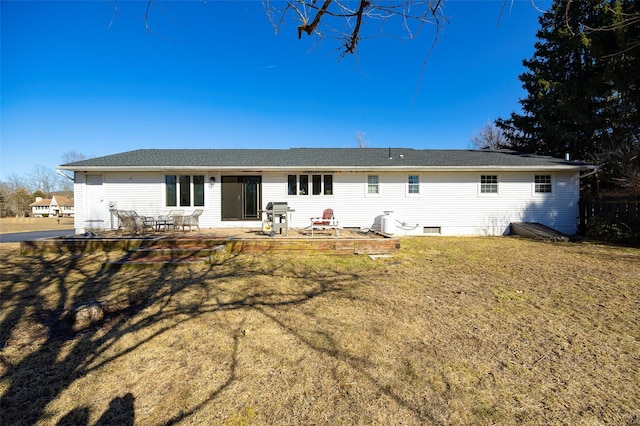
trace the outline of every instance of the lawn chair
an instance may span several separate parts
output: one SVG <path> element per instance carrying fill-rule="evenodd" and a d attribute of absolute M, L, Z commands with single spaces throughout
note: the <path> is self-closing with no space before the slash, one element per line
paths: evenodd
<path fill-rule="evenodd" d="M 146 229 L 155 230 L 155 221 L 154 217 L 148 216 L 142 216 L 138 215 L 136 211 L 130 211 L 135 223 L 136 230 L 140 230 L 140 233 L 144 233 Z"/>
<path fill-rule="evenodd" d="M 162 215 L 158 216 L 158 221 L 162 222 L 163 221 L 162 225 L 157 225 L 157 230 L 159 230 L 159 226 L 164 226 L 166 231 L 170 227 L 175 228 L 176 217 L 180 217 L 184 216 L 184 209 L 179 209 L 177 210 L 170 210 L 167 215 Z"/>
<path fill-rule="evenodd" d="M 192 226 L 196 226 L 199 231 L 199 216 L 203 213 L 203 209 L 196 209 L 191 215 L 175 217 L 174 220 L 174 228 L 179 227 L 177 226 L 182 226 L 182 230 L 184 231 L 186 226 L 188 226 L 191 233 L 192 229 Z"/>
<path fill-rule="evenodd" d="M 123 235 L 126 230 L 135 234 L 140 233 L 144 233 L 147 228 L 153 229 L 153 225 L 154 221 L 152 217 L 147 217 L 139 216 L 134 210 L 112 210 L 118 218 L 118 228 L 116 232 L 120 231 Z"/>
<path fill-rule="evenodd" d="M 335 219 L 333 210 L 329 208 L 324 210 L 322 217 L 311 218 L 311 231 L 312 237 L 314 234 L 314 230 L 321 230 L 334 229 L 336 233 L 336 236 L 339 236 L 339 228 L 338 221 Z"/>

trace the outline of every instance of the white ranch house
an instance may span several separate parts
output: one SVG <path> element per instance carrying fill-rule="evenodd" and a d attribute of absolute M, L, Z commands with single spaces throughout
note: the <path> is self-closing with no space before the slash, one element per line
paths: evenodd
<path fill-rule="evenodd" d="M 93 230 L 115 229 L 118 220 L 110 213 L 110 209 L 134 210 L 144 216 L 167 215 L 171 210 L 182 209 L 187 214 L 196 209 L 205 210 L 200 217 L 200 228 L 262 228 L 262 211 L 269 202 L 287 202 L 290 208 L 289 227 L 304 228 L 310 226 L 310 218 L 320 216 L 325 208 L 332 208 L 341 228 L 379 228 L 383 222 L 396 235 L 503 235 L 508 233 L 510 222 L 538 222 L 567 234 L 577 232 L 580 178 L 595 171 L 594 166 L 575 161 L 507 151 L 473 150 L 419 150 L 404 148 L 294 148 L 283 149 L 142 149 L 65 164 L 59 167 L 74 173 L 75 213 L 75 229 L 77 233 Z"/>

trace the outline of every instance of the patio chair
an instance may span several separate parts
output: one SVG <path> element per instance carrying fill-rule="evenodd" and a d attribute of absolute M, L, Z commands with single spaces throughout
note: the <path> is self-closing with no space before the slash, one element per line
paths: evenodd
<path fill-rule="evenodd" d="M 117 233 L 122 230 L 123 224 L 123 220 L 122 220 L 120 215 L 119 210 L 115 209 L 109 209 L 110 213 L 117 218 L 118 222 L 118 226 L 115 232 Z"/>
<path fill-rule="evenodd" d="M 168 214 L 166 215 L 162 215 L 158 216 L 158 221 L 165 221 L 164 224 L 157 226 L 165 226 L 165 230 L 167 230 L 167 228 L 171 227 L 175 228 L 176 217 L 180 217 L 184 216 L 184 211 L 183 209 L 179 209 L 177 210 L 170 210 Z"/>
<path fill-rule="evenodd" d="M 199 231 L 199 216 L 203 213 L 203 209 L 197 209 L 190 215 L 182 216 L 178 216 L 174 218 L 174 228 L 181 226 L 184 232 L 186 226 L 188 226 L 190 231 L 192 231 L 192 226 L 196 226 Z"/>
<path fill-rule="evenodd" d="M 117 216 L 118 220 L 118 227 L 116 233 L 120 232 L 123 234 L 128 231 L 135 231 L 135 222 L 131 215 L 128 211 L 122 210 L 112 209 L 111 212 Z"/>
<path fill-rule="evenodd" d="M 314 230 L 321 230 L 334 229 L 336 233 L 336 236 L 339 236 L 339 228 L 338 221 L 335 219 L 333 210 L 329 208 L 324 210 L 322 217 L 311 218 L 311 231 L 312 237 L 314 234 Z"/>
<path fill-rule="evenodd" d="M 123 235 L 126 230 L 135 234 L 140 233 L 144 233 L 147 228 L 153 229 L 153 218 L 140 216 L 134 210 L 111 210 L 117 215 L 119 223 L 116 233 L 120 231 Z"/>
<path fill-rule="evenodd" d="M 144 233 L 147 229 L 154 230 L 155 226 L 155 221 L 154 217 L 148 216 L 141 216 L 135 211 L 130 211 L 135 223 L 136 230 Z"/>

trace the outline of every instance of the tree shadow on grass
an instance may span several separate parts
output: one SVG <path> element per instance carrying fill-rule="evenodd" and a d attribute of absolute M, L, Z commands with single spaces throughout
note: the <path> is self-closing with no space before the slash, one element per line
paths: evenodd
<path fill-rule="evenodd" d="M 104 269 L 99 266 L 108 256 L 103 254 L 72 255 L 58 255 L 8 256 L 2 266 L 1 301 L 3 314 L 0 320 L 2 351 L 1 366 L 6 390 L 2 396 L 3 424 L 32 424 L 52 416 L 47 407 L 75 382 L 113 363 L 155 339 L 200 316 L 242 310 L 258 312 L 295 337 L 313 351 L 323 353 L 349 365 L 367 378 L 372 385 L 423 420 L 434 420 L 428 413 L 395 393 L 362 368 L 364 361 L 339 350 L 331 334 L 326 336 L 329 347 L 321 346 L 306 338 L 304 332 L 287 325 L 272 314 L 273 310 L 306 303 L 322 295 L 344 292 L 347 286 L 358 280 L 357 272 L 331 271 L 325 266 L 318 272 L 312 269 L 292 269 L 290 263 L 259 262 L 250 256 L 229 256 L 207 267 L 182 268 L 168 267 L 153 271 Z M 243 323 L 229 326 L 231 346 L 224 378 L 197 404 L 174 413 L 163 424 L 176 424 L 197 413 L 237 380 L 236 374 Z M 135 395 L 129 393 L 113 399 L 96 424 L 134 424 L 136 418 L 134 409 Z M 71 308 L 85 303 L 105 300 L 105 316 L 87 328 L 77 331 L 72 328 L 69 318 Z M 255 276 L 271 276 L 275 275 L 304 280 L 306 285 L 295 286 L 287 291 L 255 285 L 250 281 Z M 90 407 L 77 406 L 69 408 L 57 424 L 87 424 L 91 414 Z M 221 288 L 226 278 L 247 277 L 248 283 L 244 288 Z M 192 290 L 205 290 L 210 296 L 205 300 L 191 300 L 183 296 Z M 129 342 L 122 339 L 132 335 L 140 336 Z M 22 330 L 25 335 L 22 340 L 15 338 Z M 5 355 L 5 349 L 15 350 L 11 356 Z"/>

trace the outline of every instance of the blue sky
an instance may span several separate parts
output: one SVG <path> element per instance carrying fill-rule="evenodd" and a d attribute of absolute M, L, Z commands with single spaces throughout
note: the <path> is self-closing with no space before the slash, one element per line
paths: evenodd
<path fill-rule="evenodd" d="M 434 38 L 434 27 L 424 27 L 416 39 L 381 37 L 362 40 L 359 54 L 339 60 L 334 40 L 297 39 L 296 24 L 289 20 L 276 35 L 259 1 L 158 1 L 151 11 L 151 34 L 145 30 L 143 1 L 1 1 L 1 107 L 0 180 L 12 174 L 26 175 L 38 164 L 55 169 L 65 152 L 76 151 L 92 157 L 141 148 L 238 148 L 357 147 L 356 132 L 364 132 L 369 147 L 404 147 L 434 149 L 469 149 L 471 137 L 488 122 L 519 109 L 518 99 L 525 95 L 517 76 L 524 71 L 522 60 L 533 55 L 539 13 L 529 0 L 510 1 L 497 27 L 503 1 L 447 1 L 444 10 L 449 19 L 427 63 L 422 67 Z"/>

